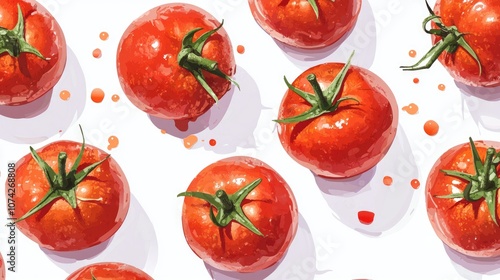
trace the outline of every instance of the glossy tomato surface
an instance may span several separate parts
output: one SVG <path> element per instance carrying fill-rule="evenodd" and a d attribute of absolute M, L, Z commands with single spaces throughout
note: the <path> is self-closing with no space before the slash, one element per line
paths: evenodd
<path fill-rule="evenodd" d="M 153 280 L 153 278 L 146 273 L 139 269 L 130 265 L 122 263 L 112 262 L 103 262 L 89 265 L 81 268 L 74 272 L 65 279 L 68 280 L 108 280 L 106 279 L 115 280 Z"/>
<path fill-rule="evenodd" d="M 31 216 L 16 223 L 17 228 L 24 234 L 44 248 L 59 251 L 71 251 L 83 249 L 99 244 L 109 239 L 121 226 L 129 209 L 130 199 L 129 185 L 123 172 L 115 160 L 109 157 L 76 186 L 77 206 L 74 210 L 66 200 L 58 198 Z M 49 183 L 42 170 L 29 153 L 16 163 L 16 183 L 14 199 L 16 203 L 14 214 L 15 219 L 21 217 L 39 203 L 49 190 Z M 37 150 L 38 155 L 57 173 L 59 169 L 57 165 L 59 152 L 67 152 L 67 171 L 72 166 L 81 149 L 81 143 L 69 141 L 60 141 L 52 143 Z M 77 172 L 90 165 L 104 159 L 108 154 L 94 146 L 86 145 L 83 156 L 78 168 Z M 6 185 L 6 196 L 10 197 L 9 187 Z"/>
<path fill-rule="evenodd" d="M 258 24 L 269 34 L 275 39 L 288 45 L 295 47 L 308 49 L 325 47 L 333 44 L 353 28 L 357 20 L 361 8 L 362 0 L 316 0 L 318 11 L 318 18 L 308 0 L 290 0 L 286 1 L 278 0 L 248 0 L 252 14 Z"/>
<path fill-rule="evenodd" d="M 438 237 L 447 245 L 458 252 L 475 257 L 493 257 L 500 256 L 500 227 L 493 222 L 486 201 L 482 199 L 470 202 L 462 198 L 449 199 L 437 197 L 459 192 L 463 192 L 467 184 L 465 180 L 445 174 L 439 170 L 451 170 L 471 174 L 475 173 L 470 143 L 456 145 L 440 156 L 430 171 L 426 185 L 426 201 L 428 217 Z M 500 142 L 484 141 L 474 141 L 480 158 L 484 161 L 487 148 L 494 147 L 498 152 L 500 148 Z M 497 217 L 500 216 L 500 207 L 497 194 L 496 198 L 497 204 L 496 209 Z"/>
<path fill-rule="evenodd" d="M 465 33 L 464 38 L 477 55 L 482 66 L 482 73 L 480 76 L 478 64 L 474 58 L 462 47 L 458 47 L 455 53 L 451 54 L 445 51 L 440 55 L 439 60 L 445 67 L 454 79 L 467 85 L 489 87 L 500 86 L 500 52 L 496 51 L 500 48 L 500 6 L 496 0 L 476 0 L 466 1 L 444 0 L 438 0 L 434 8 L 435 14 L 441 17 L 443 23 L 448 26 L 456 26 L 461 33 Z M 432 38 L 434 44 L 438 42 L 441 38 L 433 35 Z"/>
<path fill-rule="evenodd" d="M 48 92 L 54 87 L 59 80 L 66 65 L 67 53 L 65 37 L 61 28 L 58 23 L 50 13 L 40 4 L 34 1 L 12 0 L 2 0 L 0 7 L 0 26 L 9 30 L 13 29 L 18 21 L 18 5 L 20 5 L 24 19 L 24 25 L 25 37 L 26 42 L 39 51 L 47 60 L 45 60 L 31 53 L 21 52 L 18 57 L 14 57 L 6 52 L 0 53 L 0 105 L 21 105 L 34 101 Z M 0 35 L 0 40 L 5 39 Z"/>
<path fill-rule="evenodd" d="M 319 176 L 334 178 L 343 178 L 358 175 L 375 166 L 385 155 L 389 149 L 395 137 L 398 123 L 397 103 L 391 90 L 383 80 L 368 70 L 355 66 L 350 66 L 336 100 L 347 96 L 357 99 L 341 102 L 337 110 L 306 121 L 291 123 L 279 123 L 279 137 L 283 147 L 293 159 Z M 341 63 L 328 63 L 315 66 L 300 74 L 291 85 L 312 94 L 313 90 L 306 77 L 313 73 L 323 90 L 327 88 L 345 65 Z M 279 120 L 297 116 L 311 109 L 311 105 L 293 91 L 288 90 L 282 100 L 278 115 Z"/>
<path fill-rule="evenodd" d="M 215 102 L 214 100 L 187 69 L 181 67 L 177 60 L 184 36 L 190 31 L 196 28 L 203 28 L 194 35 L 195 41 L 204 33 L 216 28 L 221 24 L 214 17 L 198 7 L 189 4 L 169 3 L 152 9 L 133 21 L 123 34 L 118 48 L 117 59 L 117 67 L 119 79 L 123 90 L 132 103 L 140 109 L 153 116 L 166 119 L 193 119 L 205 113 Z M 233 75 L 236 70 L 235 60 L 230 40 L 227 33 L 222 26 L 216 33 L 209 37 L 201 52 L 202 57 L 217 62 L 220 70 L 229 76 Z M 230 82 L 225 79 L 202 70 L 205 80 L 219 99 L 230 89 Z"/>
<path fill-rule="evenodd" d="M 4 260 L 2 256 L 2 254 L 0 254 L 0 280 L 5 280 L 6 278 L 6 270 Z"/>
<path fill-rule="evenodd" d="M 249 183 L 259 178 L 263 181 L 242 201 L 242 209 L 244 213 L 252 223 L 264 236 L 259 236 L 235 221 L 230 222 L 226 227 L 219 227 L 213 223 L 209 217 L 210 204 L 200 199 L 192 197 L 185 197 L 182 213 L 182 224 L 186 240 L 193 251 L 206 263 L 218 269 L 241 272 L 253 272 L 261 270 L 273 265 L 282 258 L 296 234 L 298 223 L 298 212 L 296 202 L 291 190 L 285 181 L 278 173 L 265 163 L 254 158 L 241 156 L 223 159 L 212 164 L 203 169 L 193 180 L 186 191 L 214 194 L 218 190 L 225 190 L 229 195 L 233 194 Z"/>

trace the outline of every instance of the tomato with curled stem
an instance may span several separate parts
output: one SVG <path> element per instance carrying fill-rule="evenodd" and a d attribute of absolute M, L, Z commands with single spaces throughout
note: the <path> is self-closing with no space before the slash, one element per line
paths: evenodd
<path fill-rule="evenodd" d="M 255 272 L 271 266 L 278 262 L 286 252 L 296 233 L 298 225 L 298 212 L 296 202 L 290 187 L 278 173 L 265 163 L 255 158 L 240 156 L 220 160 L 206 167 L 194 178 L 185 192 L 178 195 L 185 196 L 182 213 L 182 224 L 185 237 L 188 244 L 195 254 L 208 264 L 221 270 L 241 272 Z"/>
<path fill-rule="evenodd" d="M 154 8 L 145 13 L 131 23 L 122 36 L 118 48 L 116 61 L 119 79 L 123 90 L 132 103 L 140 109 L 153 116 L 166 119 L 180 120 L 195 119 L 204 113 L 228 91 L 233 81 L 231 77 L 236 71 L 236 66 L 230 39 L 227 33 L 219 22 L 211 15 L 202 9 L 194 5 L 179 3 L 169 3 Z"/>
<path fill-rule="evenodd" d="M 26 0 L 2 0 L 0 7 L 0 105 L 22 105 L 36 100 L 51 90 L 57 83 L 62 75 L 66 64 L 67 54 L 65 37 L 61 28 L 55 18 L 40 4 L 34 1 Z"/>
<path fill-rule="evenodd" d="M 127 264 L 115 262 L 102 262 L 88 265 L 77 270 L 67 277 L 66 280 L 102 280 L 106 279 L 121 280 L 153 280 L 153 278 L 143 271 L 133 266 Z"/>
<path fill-rule="evenodd" d="M 498 50 L 500 46 L 500 6 L 496 0 L 473 0 L 469 1 L 437 0 L 433 10 L 427 3 L 430 15 L 424 21 L 424 30 L 431 35 L 433 46 L 427 54 L 413 66 L 401 66 L 405 70 L 417 70 L 430 68 L 437 59 L 455 80 L 464 84 L 477 87 L 493 87 L 500 86 L 500 54 Z M 431 28 L 427 29 L 426 25 L 431 22 Z"/>
<path fill-rule="evenodd" d="M 11 182 L 7 181 L 5 194 L 7 199 L 12 199 L 17 203 L 14 210 L 10 209 L 9 214 L 15 221 L 16 226 L 21 232 L 44 248 L 57 251 L 73 251 L 88 248 L 108 240 L 120 227 L 123 223 L 128 211 L 130 202 L 130 191 L 125 175 L 115 160 L 110 155 L 95 147 L 85 144 L 85 138 L 82 143 L 70 141 L 56 141 L 36 150 L 31 147 L 31 153 L 21 158 L 15 165 L 15 193 L 10 192 Z"/>
<path fill-rule="evenodd" d="M 352 54 L 347 63 L 324 63 L 308 69 L 298 76 L 291 84 L 285 79 L 288 89 L 283 98 L 278 112 L 279 136 L 282 145 L 288 154 L 297 162 L 319 176 L 331 178 L 344 178 L 356 176 L 375 166 L 385 155 L 395 139 L 398 122 L 398 113 L 396 100 L 390 88 L 380 77 L 368 70 L 360 67 L 350 65 Z"/>
<path fill-rule="evenodd" d="M 322 48 L 333 44 L 343 37 L 346 33 L 353 29 L 356 22 L 361 8 L 362 0 L 338 0 L 334 1 L 328 0 L 249 0 L 250 9 L 255 20 L 267 33 L 275 39 L 288 45 L 295 47 L 307 49 Z"/>
<path fill-rule="evenodd" d="M 451 148 L 441 155 L 431 169 L 426 184 L 426 203 L 428 216 L 433 228 L 437 235 L 446 245 L 463 254 L 474 257 L 500 257 L 500 213 L 498 188 L 500 188 L 500 142 L 490 141 L 474 141 L 470 138 L 468 143 L 461 144 Z"/>

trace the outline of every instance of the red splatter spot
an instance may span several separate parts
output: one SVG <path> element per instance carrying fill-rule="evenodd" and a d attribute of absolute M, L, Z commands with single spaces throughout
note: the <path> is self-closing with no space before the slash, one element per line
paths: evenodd
<path fill-rule="evenodd" d="M 119 141 L 117 137 L 115 136 L 111 136 L 108 138 L 108 142 L 109 144 L 107 148 L 109 150 L 110 150 L 117 147 L 119 143 Z"/>
<path fill-rule="evenodd" d="M 373 222 L 375 214 L 373 212 L 369 211 L 359 211 L 358 214 L 358 218 L 361 223 L 367 225 L 371 224 Z"/>
<path fill-rule="evenodd" d="M 416 57 L 416 53 L 417 54 L 415 50 L 410 50 L 409 52 L 409 56 L 413 58 Z"/>
<path fill-rule="evenodd" d="M 113 102 L 118 102 L 120 98 L 120 96 L 116 94 L 114 94 L 111 99 L 112 99 Z"/>
<path fill-rule="evenodd" d="M 414 78 L 413 81 L 413 83 L 418 84 L 419 82 L 419 78 Z"/>
<path fill-rule="evenodd" d="M 434 136 L 438 133 L 439 129 L 439 125 L 433 120 L 428 120 L 424 125 L 424 129 L 425 133 L 426 133 L 430 136 Z"/>
<path fill-rule="evenodd" d="M 198 141 L 198 137 L 195 135 L 188 135 L 183 141 L 185 148 L 189 149 L 193 147 L 197 142 Z"/>
<path fill-rule="evenodd" d="M 59 95 L 61 99 L 65 101 L 69 100 L 69 99 L 71 96 L 70 92 L 66 90 L 62 90 Z"/>
<path fill-rule="evenodd" d="M 93 50 L 92 54 L 94 58 L 100 58 L 102 55 L 102 51 L 98 48 L 97 48 Z"/>
<path fill-rule="evenodd" d="M 108 39 L 109 38 L 109 34 L 108 33 L 103 31 L 103 33 L 102 31 L 99 35 L 99 38 L 104 41 Z"/>
<path fill-rule="evenodd" d="M 92 90 L 91 95 L 91 100 L 96 103 L 101 103 L 104 99 L 105 94 L 103 90 L 99 88 L 96 88 Z"/>
<path fill-rule="evenodd" d="M 383 179 L 383 181 L 384 185 L 388 186 L 392 185 L 393 181 L 392 177 L 388 176 L 385 176 Z"/>
<path fill-rule="evenodd" d="M 417 114 L 419 109 L 419 108 L 416 104 L 412 103 L 411 103 L 408 105 L 403 107 L 402 110 L 406 112 L 411 115 Z"/>
<path fill-rule="evenodd" d="M 237 47 L 237 51 L 239 54 L 243 54 L 245 51 L 245 47 L 242 45 L 238 45 Z"/>
<path fill-rule="evenodd" d="M 440 91 L 444 91 L 446 88 L 447 87 L 443 84 L 439 84 L 438 87 L 438 88 Z"/>
<path fill-rule="evenodd" d="M 166 130 L 162 129 L 160 131 L 162 134 L 166 134 Z"/>
<path fill-rule="evenodd" d="M 217 142 L 216 141 L 215 139 L 210 139 L 209 142 L 210 147 L 211 146 L 215 146 Z"/>
<path fill-rule="evenodd" d="M 418 189 L 420 187 L 420 183 L 418 179 L 414 179 L 411 181 L 411 185 L 413 189 Z"/>

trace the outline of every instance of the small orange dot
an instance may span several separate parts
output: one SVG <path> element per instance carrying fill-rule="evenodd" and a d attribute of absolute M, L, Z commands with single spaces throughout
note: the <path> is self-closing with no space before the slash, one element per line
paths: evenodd
<path fill-rule="evenodd" d="M 115 102 L 119 101 L 120 98 L 119 95 L 115 94 L 112 96 L 112 101 Z"/>
<path fill-rule="evenodd" d="M 416 85 L 417 84 L 419 83 L 419 78 L 414 78 L 413 81 Z"/>
<path fill-rule="evenodd" d="M 407 106 L 403 106 L 402 110 L 406 112 L 411 115 L 417 114 L 419 109 L 419 108 L 416 104 L 412 103 L 411 103 Z"/>
<path fill-rule="evenodd" d="M 211 146 L 215 146 L 216 144 L 216 140 L 214 139 L 210 139 L 209 142 L 210 147 Z"/>
<path fill-rule="evenodd" d="M 108 142 L 109 144 L 107 148 L 109 150 L 110 150 L 117 147 L 119 143 L 119 141 L 117 137 L 115 136 L 111 136 L 108 138 Z"/>
<path fill-rule="evenodd" d="M 245 51 L 245 47 L 242 45 L 238 45 L 237 47 L 237 51 L 239 54 L 243 54 Z"/>
<path fill-rule="evenodd" d="M 440 84 L 439 83 L 438 88 L 440 91 L 444 91 L 446 87 L 445 86 L 444 84 Z"/>
<path fill-rule="evenodd" d="M 424 124 L 424 131 L 430 136 L 434 136 L 438 133 L 439 129 L 439 126 L 436 121 L 430 120 Z"/>
<path fill-rule="evenodd" d="M 162 129 L 160 131 L 162 134 L 166 134 L 166 130 Z"/>
<path fill-rule="evenodd" d="M 102 53 L 100 49 L 99 48 L 95 48 L 97 49 L 93 50 L 92 54 L 94 58 L 100 58 L 102 55 Z"/>
<path fill-rule="evenodd" d="M 414 57 L 416 57 L 416 53 L 417 54 L 415 50 L 410 50 L 409 52 L 409 56 L 413 58 Z"/>
<path fill-rule="evenodd" d="M 420 183 L 419 180 L 415 179 L 414 178 L 411 182 L 411 185 L 413 189 L 418 189 L 420 187 Z"/>
<path fill-rule="evenodd" d="M 62 100 L 67 101 L 71 96 L 70 92 L 66 90 L 62 90 L 59 95 Z"/>
<path fill-rule="evenodd" d="M 392 177 L 388 176 L 385 176 L 383 179 L 383 181 L 384 185 L 389 186 L 393 183 L 393 181 Z"/>
<path fill-rule="evenodd" d="M 96 88 L 92 90 L 91 95 L 91 100 L 95 102 L 96 103 L 101 103 L 104 99 L 105 94 L 103 90 L 99 88 Z"/>
<path fill-rule="evenodd" d="M 189 135 L 183 140 L 185 148 L 189 149 L 193 147 L 197 142 L 198 141 L 198 137 L 195 135 Z"/>
<path fill-rule="evenodd" d="M 99 35 L 100 39 L 104 41 L 108 39 L 109 38 L 109 34 L 106 32 L 101 32 Z"/>

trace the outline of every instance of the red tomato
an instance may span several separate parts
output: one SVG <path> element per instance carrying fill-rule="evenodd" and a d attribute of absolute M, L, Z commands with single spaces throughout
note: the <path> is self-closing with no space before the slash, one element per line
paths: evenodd
<path fill-rule="evenodd" d="M 377 164 L 386 154 L 395 138 L 398 121 L 398 114 L 396 100 L 391 90 L 383 80 L 368 70 L 348 64 L 336 63 L 326 63 L 315 66 L 300 74 L 290 86 L 281 103 L 278 116 L 279 128 L 279 137 L 285 150 L 293 159 L 319 176 L 334 178 L 341 178 L 350 177 L 363 173 Z"/>
<path fill-rule="evenodd" d="M 35 1 L 23 0 L 2 0 L 0 7 L 0 44 L 7 47 L 0 47 L 0 105 L 21 105 L 37 99 L 52 89 L 59 80 L 65 67 L 67 56 L 66 44 L 63 32 L 54 17 L 41 5 Z M 18 6 L 22 10 L 19 14 Z"/>
<path fill-rule="evenodd" d="M 86 266 L 79 269 L 66 278 L 66 280 L 103 280 L 107 279 L 118 280 L 153 280 L 153 278 L 144 272 L 137 268 L 127 264 L 122 263 L 110 262 L 105 262 L 101 263 L 97 263 Z"/>
<path fill-rule="evenodd" d="M 5 264 L 2 256 L 0 253 L 0 280 L 5 280 L 6 278 L 6 273 Z"/>
<path fill-rule="evenodd" d="M 499 218 L 500 212 L 498 190 L 500 188 L 498 163 L 500 159 L 496 154 L 500 148 L 500 142 L 484 141 L 475 141 L 470 143 L 461 144 L 451 148 L 438 158 L 431 170 L 426 183 L 426 201 L 428 217 L 438 237 L 447 245 L 458 252 L 474 257 L 495 257 L 500 256 L 500 233 Z M 488 170 L 487 175 L 483 170 Z M 476 157 L 473 147 L 475 147 Z"/>
<path fill-rule="evenodd" d="M 434 48 L 418 63 L 406 69 L 411 70 L 416 70 L 430 67 L 437 57 L 455 80 L 468 85 L 479 87 L 493 87 L 500 86 L 500 54 L 497 50 L 500 46 L 500 6 L 496 0 L 473 0 L 469 1 L 437 0 L 434 9 L 428 8 L 431 13 L 441 18 L 432 22 L 432 29 L 440 30 L 438 35 L 431 35 Z"/>
<path fill-rule="evenodd" d="M 298 213 L 295 199 L 291 190 L 282 177 L 268 165 L 258 159 L 240 156 L 227 158 L 216 162 L 206 167 L 193 179 L 186 192 L 178 195 L 186 196 L 182 212 L 182 224 L 186 240 L 195 254 L 208 264 L 222 270 L 242 272 L 253 272 L 261 270 L 273 265 L 282 258 L 294 237 L 298 226 Z"/>
<path fill-rule="evenodd" d="M 70 251 L 84 249 L 101 243 L 109 239 L 121 226 L 127 214 L 130 202 L 130 193 L 127 181 L 116 161 L 103 151 L 95 147 L 70 141 L 57 141 L 43 147 L 21 158 L 15 165 L 15 183 L 7 181 L 6 198 L 15 200 L 15 210 L 9 212 L 10 216 L 17 218 L 16 223 L 17 227 L 21 232 L 44 248 L 59 251 Z M 15 193 L 9 191 L 15 184 Z"/>
<path fill-rule="evenodd" d="M 353 28 L 357 20 L 361 7 L 361 0 L 294 0 L 290 1 L 274 0 L 249 0 L 249 4 L 251 9 L 252 14 L 258 24 L 269 34 L 275 39 L 291 46 L 308 49 L 325 47 L 333 44 Z"/>
<path fill-rule="evenodd" d="M 230 40 L 224 28 L 216 29 L 222 25 L 210 14 L 198 7 L 189 4 L 169 3 L 152 9 L 133 21 L 124 33 L 119 44 L 117 56 L 117 64 L 119 79 L 124 92 L 135 106 L 153 116 L 168 119 L 194 119 L 204 113 L 230 89 L 230 76 L 234 74 L 236 70 L 235 60 Z M 209 34 L 208 38 L 200 38 L 203 34 Z"/>

